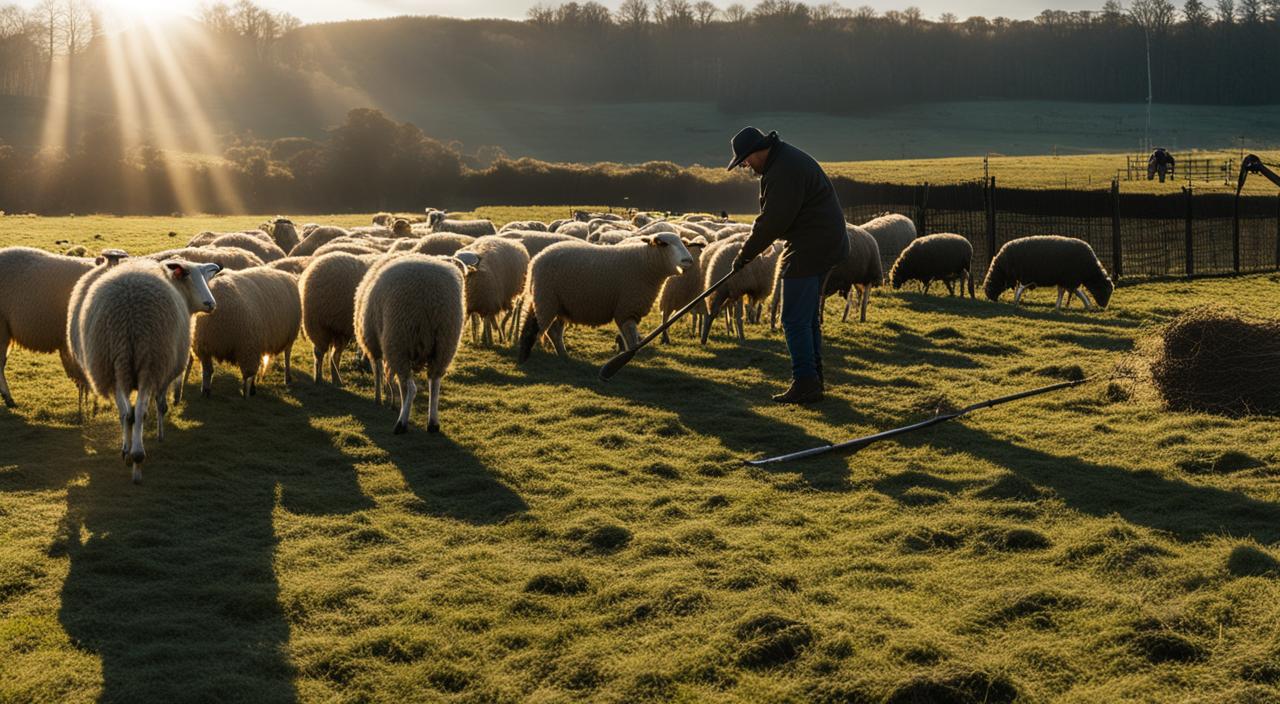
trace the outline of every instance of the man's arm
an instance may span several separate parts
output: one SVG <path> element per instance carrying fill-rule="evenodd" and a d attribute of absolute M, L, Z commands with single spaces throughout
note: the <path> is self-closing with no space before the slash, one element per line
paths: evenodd
<path fill-rule="evenodd" d="M 744 244 L 737 260 L 743 264 L 755 258 L 789 230 L 803 204 L 804 183 L 800 175 L 780 173 L 765 182 L 762 198 L 762 210 L 754 223 L 752 233 Z"/>

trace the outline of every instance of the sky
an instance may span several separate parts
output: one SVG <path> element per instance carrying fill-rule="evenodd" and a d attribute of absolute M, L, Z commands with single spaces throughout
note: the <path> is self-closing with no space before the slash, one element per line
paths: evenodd
<path fill-rule="evenodd" d="M 327 0 L 323 3 L 312 0 L 259 0 L 258 4 L 275 10 L 289 12 L 307 23 L 406 15 L 440 15 L 462 17 L 492 17 L 523 18 L 527 9 L 539 0 Z M 951 12 L 962 18 L 974 15 L 1003 16 L 1018 19 L 1032 18 L 1048 7 L 1065 10 L 1099 9 L 1103 0 L 905 0 L 899 2 L 876 0 L 846 0 L 840 4 L 850 7 L 868 4 L 880 11 L 904 8 L 911 5 L 919 6 L 927 17 L 935 18 L 944 12 Z M 195 14 L 201 0 L 99 0 L 121 15 L 146 15 L 152 17 L 171 13 Z M 615 9 L 622 0 L 604 0 L 605 5 Z M 749 7 L 755 4 L 754 0 L 736 0 Z M 719 0 L 715 3 L 723 7 L 734 0 Z M 27 6 L 34 4 L 34 0 L 27 0 Z"/>

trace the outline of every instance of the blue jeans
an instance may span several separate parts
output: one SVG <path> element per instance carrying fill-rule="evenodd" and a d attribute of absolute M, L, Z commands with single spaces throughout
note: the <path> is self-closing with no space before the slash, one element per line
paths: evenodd
<path fill-rule="evenodd" d="M 821 290 L 825 275 L 799 278 L 783 278 L 782 283 L 782 298 L 781 319 L 785 337 L 792 362 L 792 375 L 795 380 L 816 378 L 821 367 L 821 344 L 822 340 L 819 314 L 821 299 Z"/>

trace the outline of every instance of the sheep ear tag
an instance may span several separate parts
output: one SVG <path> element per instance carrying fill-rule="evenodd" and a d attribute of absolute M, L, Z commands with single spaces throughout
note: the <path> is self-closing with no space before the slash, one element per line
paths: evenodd
<path fill-rule="evenodd" d="M 184 279 L 188 274 L 187 270 L 183 265 L 175 263 L 167 263 L 166 266 L 174 279 Z"/>

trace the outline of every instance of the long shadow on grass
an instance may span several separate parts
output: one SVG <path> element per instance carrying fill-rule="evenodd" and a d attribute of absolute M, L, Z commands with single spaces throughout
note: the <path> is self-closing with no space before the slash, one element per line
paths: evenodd
<path fill-rule="evenodd" d="M 964 299 L 918 293 L 902 292 L 896 294 L 911 311 L 926 313 L 940 313 L 978 319 L 1021 318 L 1029 322 L 1042 321 L 1081 323 L 1105 327 L 1124 328 L 1138 328 L 1143 321 L 1133 318 L 1130 311 L 1108 313 L 1086 312 L 1076 307 L 1056 312 L 1051 301 L 1047 306 L 1039 303 L 1013 305 L 1011 292 L 1005 294 L 1000 301 L 992 302 L 985 299 L 979 287 L 979 300 Z M 1119 303 L 1123 309 L 1123 299 Z"/>
<path fill-rule="evenodd" d="M 143 486 L 132 486 L 112 436 L 91 463 L 88 482 L 68 487 L 66 516 L 50 552 L 70 557 L 70 569 L 62 590 L 60 621 L 77 646 L 96 653 L 102 660 L 103 701 L 243 701 L 288 702 L 298 699 L 292 684 L 294 673 L 285 651 L 290 637 L 273 568 L 277 541 L 272 518 L 278 504 L 288 511 L 319 514 L 347 513 L 373 505 L 356 484 L 354 466 L 323 432 L 310 426 L 307 409 L 288 404 L 278 389 L 260 387 L 258 395 L 246 401 L 236 397 L 234 380 L 215 381 L 215 398 L 188 398 L 179 411 L 185 420 L 200 424 L 185 430 L 170 427 L 162 444 L 148 434 Z"/>
<path fill-rule="evenodd" d="M 1003 467 L 1037 485 L 1051 488 L 1068 506 L 1094 516 L 1120 515 L 1128 521 L 1168 532 L 1182 539 L 1192 540 L 1214 535 L 1252 536 L 1264 544 L 1280 539 L 1280 504 L 1257 500 L 1244 494 L 1167 478 L 1154 473 L 1112 465 L 1096 464 L 1074 457 L 1056 455 L 996 438 L 985 432 L 959 423 L 952 423 L 902 440 L 909 444 L 931 444 L 937 447 L 967 453 Z"/>

